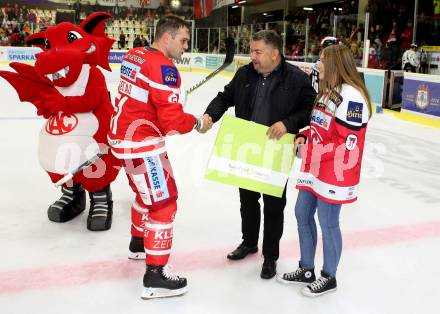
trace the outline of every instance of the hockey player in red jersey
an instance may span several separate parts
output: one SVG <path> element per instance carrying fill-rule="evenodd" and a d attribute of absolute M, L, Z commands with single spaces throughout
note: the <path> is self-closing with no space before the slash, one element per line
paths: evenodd
<path fill-rule="evenodd" d="M 121 65 L 119 93 L 110 128 L 109 141 L 113 153 L 121 159 L 132 190 L 137 194 L 131 209 L 132 219 L 130 250 L 132 258 L 139 258 L 145 250 L 147 268 L 143 279 L 144 291 L 142 295 L 145 299 L 178 295 L 186 293 L 186 279 L 170 273 L 166 266 L 170 253 L 173 236 L 173 222 L 177 207 L 177 189 L 173 176 L 165 145 L 165 136 L 178 133 L 183 134 L 195 129 L 202 133 L 213 123 L 208 117 L 198 118 L 184 112 L 185 93 L 181 88 L 181 80 L 178 70 L 170 59 L 179 59 L 188 47 L 189 36 L 189 26 L 180 18 L 173 16 L 166 16 L 158 22 L 153 44 L 149 47 L 134 48 L 126 54 Z"/>
<path fill-rule="evenodd" d="M 97 153 L 102 147 L 107 145 L 107 135 L 113 110 L 104 76 L 98 66 L 110 71 L 108 60 L 109 52 L 113 42 L 104 32 L 104 22 L 112 16 L 105 12 L 97 12 L 86 18 L 79 26 L 66 22 L 47 28 L 45 31 L 31 34 L 26 42 L 39 47 L 44 51 L 37 54 L 35 66 L 16 62 L 9 64 L 18 73 L 7 71 L 0 71 L 0 75 L 4 78 L 16 89 L 21 101 L 29 101 L 36 106 L 38 115 L 48 119 L 41 131 L 39 138 L 39 160 L 41 165 L 47 172 L 54 183 L 61 179 L 64 175 Z M 80 214 L 85 208 L 85 189 L 89 192 L 91 204 L 87 221 L 87 228 L 94 231 L 108 230 L 111 226 L 113 201 L 110 186 L 119 172 L 120 161 L 111 154 L 106 154 L 93 165 L 74 176 L 71 182 L 62 186 L 62 197 L 48 208 L 48 216 L 51 221 L 66 222 Z"/>
<path fill-rule="evenodd" d="M 308 283 L 302 290 L 303 295 L 316 296 L 336 290 L 336 272 L 342 249 L 342 239 L 339 224 L 339 215 L 342 204 L 354 202 L 357 198 L 357 192 L 367 124 L 372 112 L 368 91 L 356 69 L 354 61 L 348 48 L 341 45 L 332 45 L 322 50 L 319 66 L 320 90 L 312 114 L 309 128 L 296 136 L 295 147 L 303 143 L 301 151 L 302 165 L 297 184 L 299 191 L 295 208 L 300 242 L 301 259 L 297 270 L 278 277 L 284 283 Z M 314 272 L 314 261 L 317 239 L 317 233 L 314 215 L 317 209 L 322 233 L 324 257 L 324 263 L 320 278 L 316 279 Z"/>

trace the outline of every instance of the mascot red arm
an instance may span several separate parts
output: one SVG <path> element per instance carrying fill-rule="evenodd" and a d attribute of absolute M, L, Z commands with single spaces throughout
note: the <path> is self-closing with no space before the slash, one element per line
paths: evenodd
<path fill-rule="evenodd" d="M 39 142 L 39 160 L 41 165 L 51 178 L 52 182 L 56 182 L 71 170 L 98 152 L 107 142 L 107 135 L 113 110 L 104 76 L 98 66 L 111 71 L 108 60 L 110 49 L 114 41 L 106 36 L 103 23 L 112 16 L 104 12 L 98 12 L 91 15 L 78 26 L 65 22 L 48 28 L 43 32 L 36 33 L 28 37 L 27 43 L 40 47 L 43 51 L 37 54 L 35 66 L 14 62 L 9 65 L 17 72 L 0 71 L 0 75 L 15 88 L 21 101 L 31 102 L 37 109 L 37 114 L 45 117 L 47 121 L 40 133 Z M 88 230 L 108 230 L 111 225 L 113 204 L 110 184 L 116 177 L 120 168 L 119 161 L 110 153 L 98 160 L 95 164 L 73 177 L 72 182 L 62 187 L 62 197 L 48 208 L 48 216 L 51 221 L 64 222 L 73 219 L 85 209 L 85 190 L 89 192 L 91 204 L 87 224 Z"/>

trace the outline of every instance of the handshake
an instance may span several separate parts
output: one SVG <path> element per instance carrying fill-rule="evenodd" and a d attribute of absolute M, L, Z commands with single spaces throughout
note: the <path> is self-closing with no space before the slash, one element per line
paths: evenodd
<path fill-rule="evenodd" d="M 206 133 L 208 130 L 212 128 L 213 122 L 211 116 L 207 114 L 204 114 L 202 117 L 198 118 L 198 120 L 195 128 L 196 128 L 197 131 L 202 134 Z"/>

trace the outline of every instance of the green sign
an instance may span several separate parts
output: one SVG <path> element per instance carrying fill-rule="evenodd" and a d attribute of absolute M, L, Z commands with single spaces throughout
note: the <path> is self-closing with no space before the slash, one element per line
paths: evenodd
<path fill-rule="evenodd" d="M 266 134 L 268 127 L 263 125 L 234 117 L 229 115 L 225 115 L 221 124 L 210 159 L 208 163 L 206 178 L 218 182 L 274 196 L 281 197 L 289 175 L 294 160 L 293 148 L 294 136 L 290 134 L 286 134 L 279 140 L 270 140 Z"/>

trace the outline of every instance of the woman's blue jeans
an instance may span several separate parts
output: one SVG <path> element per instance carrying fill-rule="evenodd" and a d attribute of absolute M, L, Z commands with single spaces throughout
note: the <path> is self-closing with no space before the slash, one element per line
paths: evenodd
<path fill-rule="evenodd" d="M 317 242 L 317 229 L 314 215 L 317 209 L 319 222 L 322 232 L 324 262 L 323 271 L 327 274 L 335 277 L 342 250 L 342 238 L 339 223 L 339 217 L 341 208 L 341 204 L 334 204 L 318 199 L 315 195 L 308 191 L 300 190 L 299 191 L 295 207 L 295 214 L 297 222 L 299 236 L 301 257 L 300 262 L 301 267 L 308 269 L 313 268 Z"/>

